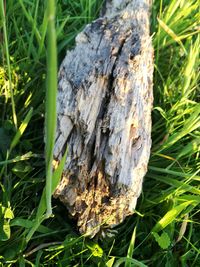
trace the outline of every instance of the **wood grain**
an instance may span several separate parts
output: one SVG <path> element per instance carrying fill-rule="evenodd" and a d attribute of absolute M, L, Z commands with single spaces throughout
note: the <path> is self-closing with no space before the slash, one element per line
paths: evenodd
<path fill-rule="evenodd" d="M 55 161 L 59 162 L 67 146 L 68 154 L 61 182 L 54 193 L 54 197 L 59 198 L 66 206 L 70 214 L 76 219 L 80 232 L 92 236 L 108 227 L 112 227 L 122 222 L 126 216 L 133 214 L 139 196 L 141 192 L 143 179 L 147 169 L 151 145 L 151 112 L 153 100 L 152 86 L 153 66 L 153 52 L 149 30 L 149 12 L 151 5 L 150 0 L 134 0 L 124 1 L 107 1 L 103 12 L 103 16 L 86 26 L 84 30 L 77 36 L 75 48 L 68 52 L 59 70 L 59 87 L 57 105 L 58 116 L 57 125 L 57 134 L 54 155 Z"/>

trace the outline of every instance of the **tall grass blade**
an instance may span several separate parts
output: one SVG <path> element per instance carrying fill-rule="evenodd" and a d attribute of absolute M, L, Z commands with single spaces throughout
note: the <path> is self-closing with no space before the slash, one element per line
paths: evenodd
<path fill-rule="evenodd" d="M 47 0 L 47 17 L 48 21 L 47 36 L 47 73 L 46 96 L 46 111 L 45 126 L 46 144 L 45 148 L 46 164 L 46 191 L 47 213 L 47 217 L 52 215 L 51 197 L 52 193 L 52 169 L 53 151 L 55 139 L 56 124 L 57 118 L 56 110 L 57 88 L 57 55 L 56 34 L 55 23 L 56 1 L 52 0 Z"/>
<path fill-rule="evenodd" d="M 128 250 L 127 256 L 127 262 L 126 260 L 125 267 L 131 267 L 131 264 L 128 260 L 129 259 L 131 259 L 133 255 L 134 249 L 135 244 L 136 234 L 137 227 L 135 226 L 132 236 Z"/>
<path fill-rule="evenodd" d="M 12 83 L 11 68 L 10 61 L 10 57 L 8 43 L 7 31 L 6 22 L 4 6 L 4 1 L 2 0 L 0 0 L 0 14 L 3 26 L 4 41 L 5 47 L 6 57 L 8 72 L 9 82 L 9 86 L 11 98 L 12 110 L 13 121 L 16 129 L 17 129 L 17 117 L 16 113 L 14 97 Z"/>

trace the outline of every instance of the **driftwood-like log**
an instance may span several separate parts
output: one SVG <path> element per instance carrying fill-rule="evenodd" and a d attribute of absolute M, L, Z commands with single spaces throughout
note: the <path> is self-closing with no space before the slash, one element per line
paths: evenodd
<path fill-rule="evenodd" d="M 68 52 L 60 68 L 59 77 L 57 134 L 54 155 L 55 161 L 59 162 L 68 146 L 68 153 L 62 179 L 53 196 L 59 198 L 66 206 L 69 212 L 77 221 L 80 232 L 93 236 L 105 226 L 112 227 L 123 221 L 126 216 L 133 214 L 137 200 L 141 192 L 143 178 L 146 172 L 151 148 L 151 113 L 153 98 L 152 94 L 153 52 L 149 30 L 149 9 L 151 5 L 150 0 L 115 0 L 106 2 L 104 15 L 90 24 L 77 36 L 75 49 Z"/>

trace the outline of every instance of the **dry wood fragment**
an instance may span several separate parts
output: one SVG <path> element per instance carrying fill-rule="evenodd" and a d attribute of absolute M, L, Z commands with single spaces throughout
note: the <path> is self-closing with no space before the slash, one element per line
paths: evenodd
<path fill-rule="evenodd" d="M 153 98 L 152 94 L 153 52 L 149 30 L 149 10 L 151 5 L 150 0 L 114 0 L 106 2 L 104 15 L 90 24 L 77 36 L 75 49 L 68 52 L 60 68 L 59 77 L 57 134 L 54 155 L 56 161 L 60 161 L 67 145 L 68 154 L 61 182 L 54 193 L 54 197 L 59 198 L 66 206 L 70 214 L 77 219 L 77 223 L 81 233 L 87 233 L 92 237 L 106 225 L 112 227 L 123 221 L 126 216 L 133 214 L 137 200 L 141 192 L 143 178 L 146 172 L 151 148 L 151 113 Z"/>

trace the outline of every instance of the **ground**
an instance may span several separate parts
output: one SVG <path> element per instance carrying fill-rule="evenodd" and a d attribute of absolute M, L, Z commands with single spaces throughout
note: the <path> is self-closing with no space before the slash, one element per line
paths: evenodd
<path fill-rule="evenodd" d="M 199 181 L 200 163 L 199 157 L 200 149 L 200 114 L 199 65 L 199 49 L 200 45 L 198 0 L 166 0 L 154 1 L 151 19 L 151 30 L 155 54 L 154 87 L 154 107 L 152 113 L 153 124 L 152 137 L 153 142 L 148 171 L 144 181 L 143 192 L 138 203 L 136 213 L 116 228 L 112 235 L 102 239 L 91 240 L 79 235 L 75 224 L 68 216 L 66 210 L 59 201 L 53 200 L 53 216 L 47 219 L 43 215 L 46 208 L 44 198 L 40 201 L 46 178 L 44 147 L 44 123 L 45 111 L 50 117 L 51 107 L 45 104 L 47 58 L 52 57 L 46 49 L 49 41 L 46 37 L 47 31 L 47 1 L 1 0 L 0 5 L 1 18 L 0 23 L 1 60 L 0 71 L 0 187 L 0 261 L 2 266 L 136 266 L 200 266 L 199 248 L 200 242 L 199 211 L 200 197 Z M 56 19 L 57 55 L 59 65 L 64 57 L 66 50 L 73 46 L 75 37 L 85 25 L 97 17 L 100 7 L 97 0 L 58 0 L 56 4 L 57 15 Z M 7 4 L 3 13 L 3 2 Z M 58 171 L 53 178 L 60 177 Z"/>

